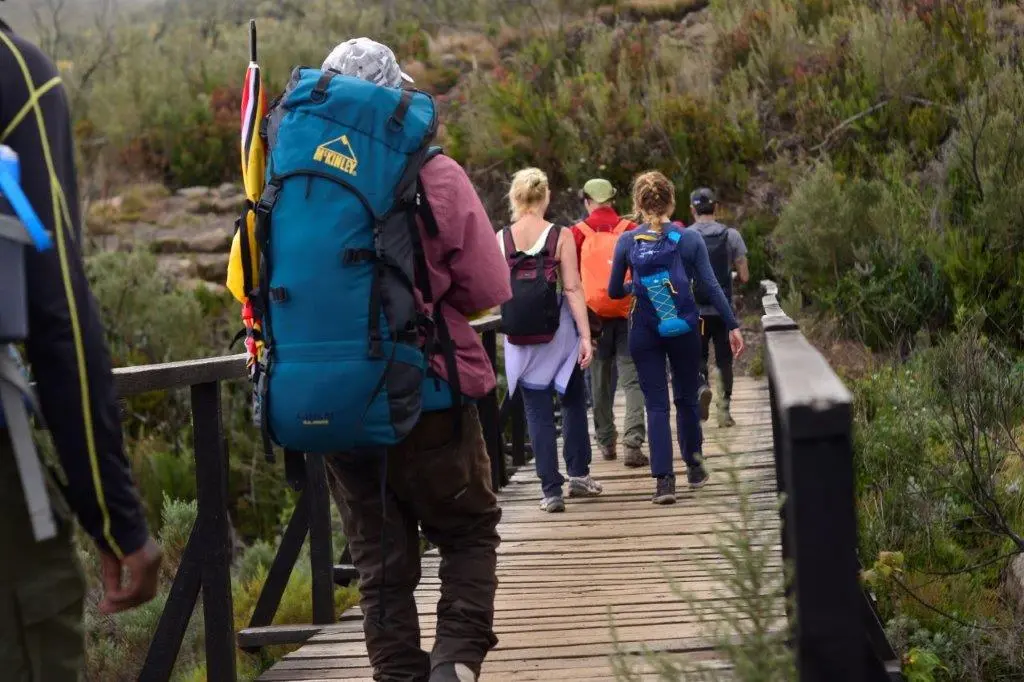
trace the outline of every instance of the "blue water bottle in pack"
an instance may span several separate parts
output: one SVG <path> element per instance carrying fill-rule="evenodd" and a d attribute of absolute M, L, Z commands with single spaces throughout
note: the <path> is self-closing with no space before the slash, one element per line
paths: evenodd
<path fill-rule="evenodd" d="M 671 337 L 680 336 L 690 331 L 691 327 L 679 314 L 675 299 L 677 292 L 671 281 L 670 273 L 666 268 L 640 278 L 641 283 L 647 291 L 647 295 L 659 318 L 658 332 L 661 337 Z M 680 235 L 675 232 L 671 232 L 666 235 L 673 243 L 678 242 Z"/>

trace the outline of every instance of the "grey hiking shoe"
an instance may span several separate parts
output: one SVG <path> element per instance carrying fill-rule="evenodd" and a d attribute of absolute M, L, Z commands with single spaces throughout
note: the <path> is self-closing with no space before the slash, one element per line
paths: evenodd
<path fill-rule="evenodd" d="M 603 491 L 603 486 L 589 475 L 582 477 L 569 477 L 569 497 L 594 497 L 600 495 Z"/>
<path fill-rule="evenodd" d="M 460 663 L 443 663 L 433 669 L 429 678 L 429 682 L 477 682 L 477 676 L 467 665 Z"/>
<path fill-rule="evenodd" d="M 698 400 L 699 404 L 701 421 L 706 421 L 709 419 L 710 409 L 710 405 L 712 401 L 713 394 L 709 386 L 705 384 L 701 386 L 698 392 Z"/>
<path fill-rule="evenodd" d="M 639 447 L 634 447 L 626 446 L 625 450 L 624 463 L 625 466 L 631 468 L 638 468 L 647 466 L 649 463 L 649 458 L 645 455 L 643 453 Z"/>
<path fill-rule="evenodd" d="M 614 442 L 608 445 L 600 445 L 599 447 L 603 459 L 607 461 L 614 461 L 617 457 L 617 446 Z"/>
<path fill-rule="evenodd" d="M 674 476 L 661 476 L 656 479 L 656 489 L 652 499 L 652 503 L 660 505 L 667 505 L 676 503 L 675 486 L 675 477 Z"/>
<path fill-rule="evenodd" d="M 689 485 L 692 489 L 697 489 L 703 487 L 708 481 L 710 476 L 702 463 L 700 463 L 687 469 L 687 477 Z"/>
<path fill-rule="evenodd" d="M 717 421 L 719 427 L 728 428 L 735 426 L 736 423 L 731 415 L 730 408 L 730 399 L 725 399 L 718 405 Z"/>
<path fill-rule="evenodd" d="M 552 513 L 565 512 L 565 504 L 563 498 L 560 496 L 544 497 L 540 504 L 540 509 L 545 512 Z"/>

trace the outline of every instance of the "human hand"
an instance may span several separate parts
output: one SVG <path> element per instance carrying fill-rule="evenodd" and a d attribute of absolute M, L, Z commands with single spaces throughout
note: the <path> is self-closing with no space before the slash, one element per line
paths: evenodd
<path fill-rule="evenodd" d="M 738 358 L 743 353 L 745 346 L 742 334 L 738 328 L 730 331 L 729 336 L 730 345 L 734 358 Z"/>
<path fill-rule="evenodd" d="M 579 360 L 579 364 L 582 369 L 588 368 L 592 362 L 594 350 L 594 346 L 590 338 L 583 338 L 580 343 Z"/>
<path fill-rule="evenodd" d="M 132 554 L 125 556 L 120 560 L 105 551 L 100 551 L 103 589 L 103 598 L 99 605 L 100 612 L 107 615 L 131 609 L 147 602 L 155 596 L 159 571 L 162 559 L 162 552 L 158 544 L 150 537 L 142 547 Z M 126 579 L 126 584 L 121 582 Z"/>

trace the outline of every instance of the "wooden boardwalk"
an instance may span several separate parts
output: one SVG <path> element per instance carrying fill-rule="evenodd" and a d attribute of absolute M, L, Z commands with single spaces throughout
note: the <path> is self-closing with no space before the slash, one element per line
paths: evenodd
<path fill-rule="evenodd" d="M 539 510 L 540 486 L 531 468 L 519 471 L 500 495 L 503 515 L 499 553 L 495 627 L 500 643 L 485 662 L 482 678 L 486 680 L 613 680 L 612 656 L 618 651 L 635 652 L 643 646 L 691 661 L 715 659 L 709 648 L 707 625 L 698 622 L 694 613 L 722 603 L 717 581 L 707 578 L 708 565 L 723 565 L 719 552 L 707 546 L 720 520 L 735 515 L 735 495 L 723 471 L 729 466 L 738 466 L 742 480 L 755 483 L 757 514 L 774 516 L 775 479 L 767 382 L 738 377 L 733 403 L 736 428 L 717 429 L 713 418 L 705 429 L 705 452 L 712 478 L 707 487 L 691 493 L 680 475 L 679 501 L 671 507 L 656 507 L 649 500 L 654 487 L 648 469 L 628 470 L 619 462 L 603 462 L 596 450 L 592 473 L 606 488 L 601 498 L 568 501 L 565 514 L 548 515 Z M 357 610 L 326 628 L 260 678 L 267 681 L 372 679 L 361 630 L 361 617 Z M 423 559 L 423 580 L 417 593 L 425 649 L 432 647 L 438 586 L 436 549 Z M 699 603 L 684 603 L 671 589 L 667 577 Z M 644 679 L 656 677 L 641 659 L 633 667 Z M 620 394 L 616 408 L 620 425 L 623 407 Z M 676 453 L 677 476 L 684 469 Z"/>

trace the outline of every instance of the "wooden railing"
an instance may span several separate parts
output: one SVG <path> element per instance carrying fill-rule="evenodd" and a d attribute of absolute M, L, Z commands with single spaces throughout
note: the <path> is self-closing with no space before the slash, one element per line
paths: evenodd
<path fill-rule="evenodd" d="M 790 575 L 787 609 L 801 682 L 874 682 L 902 680 L 898 658 L 888 643 L 871 599 L 860 585 L 854 488 L 851 394 L 779 305 L 776 284 L 764 281 L 763 316 L 766 366 L 769 382 L 777 484 L 782 496 L 782 550 Z M 235 680 L 235 646 L 251 651 L 268 645 L 302 642 L 325 624 L 334 622 L 333 586 L 346 585 L 357 576 L 346 552 L 335 565 L 331 546 L 329 493 L 323 457 L 285 452 L 285 479 L 302 495 L 287 526 L 249 626 L 237 635 L 233 628 L 230 568 L 232 563 L 227 493 L 227 446 L 221 423 L 220 383 L 245 378 L 244 355 L 115 370 L 118 390 L 122 397 L 158 390 L 191 389 L 195 447 L 198 514 L 139 680 L 168 681 L 201 589 L 205 619 L 207 671 L 210 680 Z M 497 390 L 478 403 L 496 490 L 506 485 L 515 467 L 527 464 L 529 456 L 521 397 L 505 396 L 499 406 Z M 306 537 L 311 545 L 313 624 L 269 627 Z M 493 366 L 497 368 L 497 334 L 501 319 L 493 316 L 474 323 Z"/>
<path fill-rule="evenodd" d="M 284 458 L 286 480 L 301 495 L 283 536 L 247 630 L 234 633 L 231 582 L 232 549 L 228 499 L 228 446 L 221 420 L 221 382 L 243 380 L 246 375 L 245 355 L 117 369 L 114 376 L 120 398 L 156 391 L 190 389 L 197 491 L 197 516 L 139 678 L 143 682 L 163 682 L 169 680 L 190 620 L 202 591 L 207 672 L 209 680 L 226 681 L 236 679 L 236 646 L 250 651 L 273 644 L 299 643 L 336 618 L 333 595 L 335 585 L 346 585 L 357 577 L 346 549 L 338 564 L 334 563 L 330 527 L 330 501 L 324 457 L 286 451 Z M 511 473 L 505 452 L 509 449 L 513 465 L 526 463 L 521 406 L 507 399 L 500 408 L 496 390 L 478 403 L 495 489 L 505 486 Z M 305 538 L 310 542 L 313 623 L 304 626 L 270 627 Z M 497 334 L 501 317 L 490 316 L 473 323 L 497 373 Z M 513 422 L 512 448 L 505 448 L 505 420 Z"/>
<path fill-rule="evenodd" d="M 770 394 L 777 486 L 785 501 L 781 507 L 783 559 L 791 572 L 787 605 L 800 682 L 874 682 L 902 680 L 899 660 L 887 641 L 872 600 L 860 585 L 852 436 L 852 396 L 824 358 L 800 332 L 797 324 L 785 314 L 778 302 L 778 287 L 768 280 L 763 285 L 765 356 Z"/>

